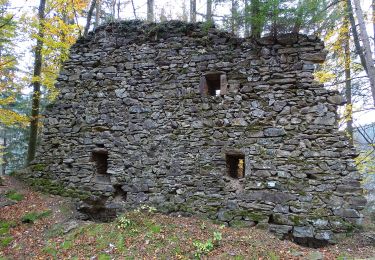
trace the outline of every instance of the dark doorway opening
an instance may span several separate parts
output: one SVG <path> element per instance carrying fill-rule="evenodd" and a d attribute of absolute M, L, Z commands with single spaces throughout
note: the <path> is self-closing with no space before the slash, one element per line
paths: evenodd
<path fill-rule="evenodd" d="M 231 177 L 237 179 L 243 178 L 245 174 L 245 158 L 244 154 L 238 153 L 234 154 L 226 154 L 226 158 L 227 174 Z"/>
<path fill-rule="evenodd" d="M 91 158 L 94 163 L 95 161 L 96 174 L 102 175 L 106 175 L 107 174 L 108 164 L 108 151 L 103 149 L 104 150 L 97 150 L 92 152 L 92 156 Z"/>

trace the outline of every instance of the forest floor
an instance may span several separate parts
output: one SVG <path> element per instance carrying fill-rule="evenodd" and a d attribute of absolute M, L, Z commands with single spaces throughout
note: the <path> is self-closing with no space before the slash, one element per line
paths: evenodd
<path fill-rule="evenodd" d="M 233 228 L 217 225 L 207 220 L 190 217 L 174 217 L 152 212 L 150 208 L 127 213 L 114 222 L 108 223 L 98 223 L 75 220 L 72 202 L 66 198 L 38 193 L 32 190 L 11 177 L 6 177 L 0 188 L 0 260 L 9 259 L 89 259 L 93 260 L 120 259 L 250 259 L 359 259 L 369 258 L 375 259 L 375 240 L 369 241 L 364 232 L 351 234 L 337 244 L 317 249 L 303 247 L 286 240 L 280 240 L 265 230 L 254 228 Z M 374 229 L 375 224 L 371 222 L 365 230 Z"/>

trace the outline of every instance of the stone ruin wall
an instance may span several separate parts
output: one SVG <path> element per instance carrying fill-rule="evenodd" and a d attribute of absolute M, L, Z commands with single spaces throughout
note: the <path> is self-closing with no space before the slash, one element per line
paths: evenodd
<path fill-rule="evenodd" d="M 324 44 L 314 36 L 290 35 L 255 40 L 233 38 L 230 34 L 200 25 L 171 22 L 160 24 L 149 24 L 133 21 L 109 24 L 98 28 L 86 38 L 76 43 L 71 50 L 70 59 L 65 64 L 57 83 L 60 94 L 54 106 L 46 113 L 41 144 L 39 148 L 37 165 L 45 165 L 33 173 L 40 178 L 50 178 L 68 188 L 77 188 L 90 193 L 91 197 L 80 204 L 80 210 L 97 219 L 145 204 L 152 205 L 162 212 L 169 213 L 199 215 L 235 226 L 260 225 L 283 237 L 293 237 L 296 242 L 333 242 L 337 233 L 344 232 L 361 221 L 360 211 L 366 203 L 360 185 L 361 178 L 352 161 L 356 154 L 344 134 L 337 130 L 337 106 L 344 103 L 338 92 L 328 90 L 313 80 L 314 64 L 323 62 L 325 58 Z M 226 74 L 227 88 L 225 95 L 213 96 L 202 94 L 202 77 L 214 71 Z M 227 155 L 240 154 L 244 160 L 244 178 L 233 178 L 228 175 Z M 108 157 L 99 165 L 97 158 L 101 153 Z"/>

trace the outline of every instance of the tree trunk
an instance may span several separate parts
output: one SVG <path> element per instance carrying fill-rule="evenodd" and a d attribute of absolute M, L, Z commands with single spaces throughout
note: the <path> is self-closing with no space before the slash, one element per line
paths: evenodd
<path fill-rule="evenodd" d="M 38 129 L 39 118 L 40 96 L 41 96 L 40 89 L 41 85 L 40 80 L 42 65 L 42 52 L 44 33 L 44 25 L 46 0 L 40 0 L 40 3 L 38 11 L 38 15 L 39 25 L 37 43 L 35 48 L 34 65 L 34 70 L 33 75 L 34 79 L 32 83 L 33 87 L 32 102 L 32 106 L 30 124 L 30 132 L 28 148 L 27 165 L 35 158 L 36 147 L 37 143 Z"/>
<path fill-rule="evenodd" d="M 122 0 L 118 0 L 117 7 L 117 19 L 120 20 L 120 14 L 121 2 L 120 1 Z"/>
<path fill-rule="evenodd" d="M 367 74 L 367 69 L 365 60 L 362 49 L 360 45 L 360 43 L 355 21 L 353 13 L 353 9 L 352 7 L 351 0 L 347 0 L 346 2 L 347 4 L 347 8 L 348 16 L 352 30 L 353 38 L 355 46 L 356 51 L 360 58 L 361 64 L 366 72 Z"/>
<path fill-rule="evenodd" d="M 249 0 L 244 0 L 245 7 L 244 12 L 244 35 L 245 37 L 249 37 L 250 36 L 250 32 L 249 15 Z"/>
<path fill-rule="evenodd" d="M 1 179 L 1 176 L 5 176 L 7 165 L 6 153 L 4 151 L 2 157 L 2 159 L 3 163 L 2 161 L 1 171 L 2 169 L 0 176 Z M 3 149 L 5 149 L 7 145 L 7 139 L 6 130 L 4 127 L 3 132 Z"/>
<path fill-rule="evenodd" d="M 373 28 L 373 32 L 374 38 L 373 36 L 374 46 L 374 53 L 375 51 L 375 0 L 372 0 L 372 20 Z"/>
<path fill-rule="evenodd" d="M 237 35 L 238 31 L 238 1 L 236 0 L 231 0 L 231 32 L 236 35 Z"/>
<path fill-rule="evenodd" d="M 366 30 L 366 26 L 362 9 L 361 10 L 360 1 L 358 0 L 353 0 L 355 9 L 355 13 L 356 13 L 359 24 L 360 32 L 360 38 L 363 44 L 363 49 L 365 61 L 367 69 L 367 74 L 369 78 L 370 82 L 370 86 L 373 100 L 375 107 L 375 68 L 374 63 L 372 57 L 372 53 L 371 51 L 369 38 Z"/>
<path fill-rule="evenodd" d="M 345 77 L 345 92 L 346 100 L 347 100 L 345 112 L 344 114 L 346 122 L 347 127 L 346 128 L 349 138 L 349 141 L 352 146 L 353 144 L 353 127 L 352 106 L 352 94 L 351 75 L 350 62 L 351 64 L 350 49 L 350 34 L 349 30 L 347 30 L 346 29 L 347 32 L 344 37 L 345 37 L 344 44 L 344 55 Z M 346 28 L 349 29 L 348 19 L 345 19 L 345 24 Z"/>
<path fill-rule="evenodd" d="M 255 38 L 261 38 L 262 26 L 261 24 L 257 18 L 259 16 L 260 10 L 260 1 L 258 0 L 251 0 L 251 14 L 250 12 L 251 18 L 251 36 Z"/>
<path fill-rule="evenodd" d="M 206 21 L 209 22 L 213 22 L 212 13 L 212 0 L 207 0 L 206 13 Z"/>
<path fill-rule="evenodd" d="M 196 0 L 190 0 L 190 22 L 195 23 L 196 21 Z"/>
<path fill-rule="evenodd" d="M 95 3 L 96 1 L 96 11 L 95 22 L 94 27 L 95 29 L 98 25 L 99 27 L 100 21 L 100 14 L 101 10 L 100 5 L 101 5 L 100 0 L 96 0 Z"/>
<path fill-rule="evenodd" d="M 147 22 L 153 22 L 154 20 L 154 0 L 147 0 Z"/>
<path fill-rule="evenodd" d="M 84 32 L 83 36 L 86 37 L 87 37 L 91 22 L 93 12 L 96 5 L 96 0 L 92 0 L 90 7 L 88 11 L 86 23 L 84 30 Z"/>
<path fill-rule="evenodd" d="M 116 0 L 112 0 L 111 5 L 111 10 L 112 8 L 111 13 L 111 20 L 114 21 L 116 17 Z"/>
<path fill-rule="evenodd" d="M 131 0 L 131 3 L 132 5 L 134 18 L 137 19 L 135 7 L 134 2 L 134 0 Z"/>

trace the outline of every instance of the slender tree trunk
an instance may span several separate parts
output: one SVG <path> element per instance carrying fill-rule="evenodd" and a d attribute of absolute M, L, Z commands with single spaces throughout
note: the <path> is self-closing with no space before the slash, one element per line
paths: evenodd
<path fill-rule="evenodd" d="M 154 20 L 154 0 L 147 0 L 147 22 L 153 22 Z"/>
<path fill-rule="evenodd" d="M 189 16 L 186 4 L 186 0 L 183 0 L 182 7 L 182 15 L 180 19 L 185 22 L 188 22 L 189 18 Z"/>
<path fill-rule="evenodd" d="M 117 7 L 117 19 L 120 20 L 120 14 L 121 2 L 120 1 L 122 0 L 118 0 Z"/>
<path fill-rule="evenodd" d="M 196 21 L 196 0 L 190 0 L 190 22 L 195 23 Z"/>
<path fill-rule="evenodd" d="M 4 152 L 2 156 L 2 168 L 1 166 L 2 171 L 0 175 L 0 177 L 1 179 L 1 176 L 5 176 L 7 165 L 6 153 Z M 4 127 L 3 132 L 3 149 L 5 149 L 7 145 L 7 139 L 6 130 Z"/>
<path fill-rule="evenodd" d="M 27 164 L 29 164 L 35 157 L 37 141 L 38 131 L 39 116 L 40 98 L 41 95 L 40 90 L 41 85 L 40 80 L 42 65 L 42 52 L 44 33 L 44 25 L 46 0 L 40 0 L 40 3 L 38 11 L 38 17 L 39 23 L 37 43 L 35 49 L 35 53 L 34 70 L 33 74 L 34 80 L 32 84 L 33 85 L 32 104 L 31 118 L 30 127 L 30 134 L 28 148 Z"/>
<path fill-rule="evenodd" d="M 250 19 L 249 14 L 249 0 L 244 0 L 245 7 L 244 12 L 244 35 L 245 37 L 249 37 L 250 35 L 250 30 L 249 17 Z"/>
<path fill-rule="evenodd" d="M 134 0 L 131 0 L 131 3 L 132 5 L 134 18 L 137 19 L 135 5 L 134 4 Z"/>
<path fill-rule="evenodd" d="M 373 36 L 374 46 L 374 53 L 375 51 L 375 0 L 372 0 L 372 18 L 373 32 L 374 38 Z"/>
<path fill-rule="evenodd" d="M 116 0 L 112 0 L 111 5 L 111 20 L 114 21 L 116 17 Z"/>
<path fill-rule="evenodd" d="M 238 34 L 238 1 L 236 0 L 231 0 L 231 32 L 236 35 Z"/>
<path fill-rule="evenodd" d="M 209 22 L 213 22 L 212 13 L 212 1 L 214 0 L 207 0 L 206 7 L 206 21 Z"/>
<path fill-rule="evenodd" d="M 371 51 L 369 38 L 367 33 L 366 26 L 362 9 L 361 10 L 360 1 L 358 0 L 353 0 L 355 8 L 355 10 L 359 24 L 360 32 L 360 37 L 363 44 L 363 49 L 367 70 L 367 74 L 369 78 L 370 82 L 370 86 L 373 100 L 375 107 L 375 68 L 374 63 L 372 57 L 372 53 Z"/>
<path fill-rule="evenodd" d="M 88 11 L 86 23 L 84 30 L 84 32 L 83 36 L 86 37 L 87 37 L 91 22 L 93 12 L 95 8 L 96 4 L 96 1 L 98 0 L 92 0 Z"/>
<path fill-rule="evenodd" d="M 100 0 L 95 0 L 96 12 L 95 19 L 94 28 L 98 27 L 100 23 L 100 20 L 101 4 Z"/>
<path fill-rule="evenodd" d="M 361 63 L 367 74 L 367 69 L 365 60 L 363 52 L 361 47 L 360 44 L 358 33 L 353 13 L 353 9 L 352 7 L 351 0 L 347 0 L 346 2 L 347 4 L 347 8 L 348 16 L 350 23 L 352 29 L 353 39 L 355 46 L 356 51 L 360 58 Z"/>
<path fill-rule="evenodd" d="M 353 144 L 353 127 L 352 106 L 352 94 L 351 75 L 350 62 L 351 64 L 350 49 L 350 37 L 348 16 L 345 20 L 344 26 L 345 26 L 347 30 L 346 29 L 347 32 L 344 37 L 345 37 L 344 44 L 344 55 L 345 77 L 345 94 L 347 102 L 346 105 L 345 113 L 346 125 L 347 125 L 346 129 L 349 137 L 349 141 L 352 146 Z"/>
<path fill-rule="evenodd" d="M 259 18 L 256 18 L 259 16 L 260 12 L 260 1 L 258 0 L 251 0 L 251 36 L 255 38 L 261 38 L 262 26 L 261 22 L 259 22 Z"/>

